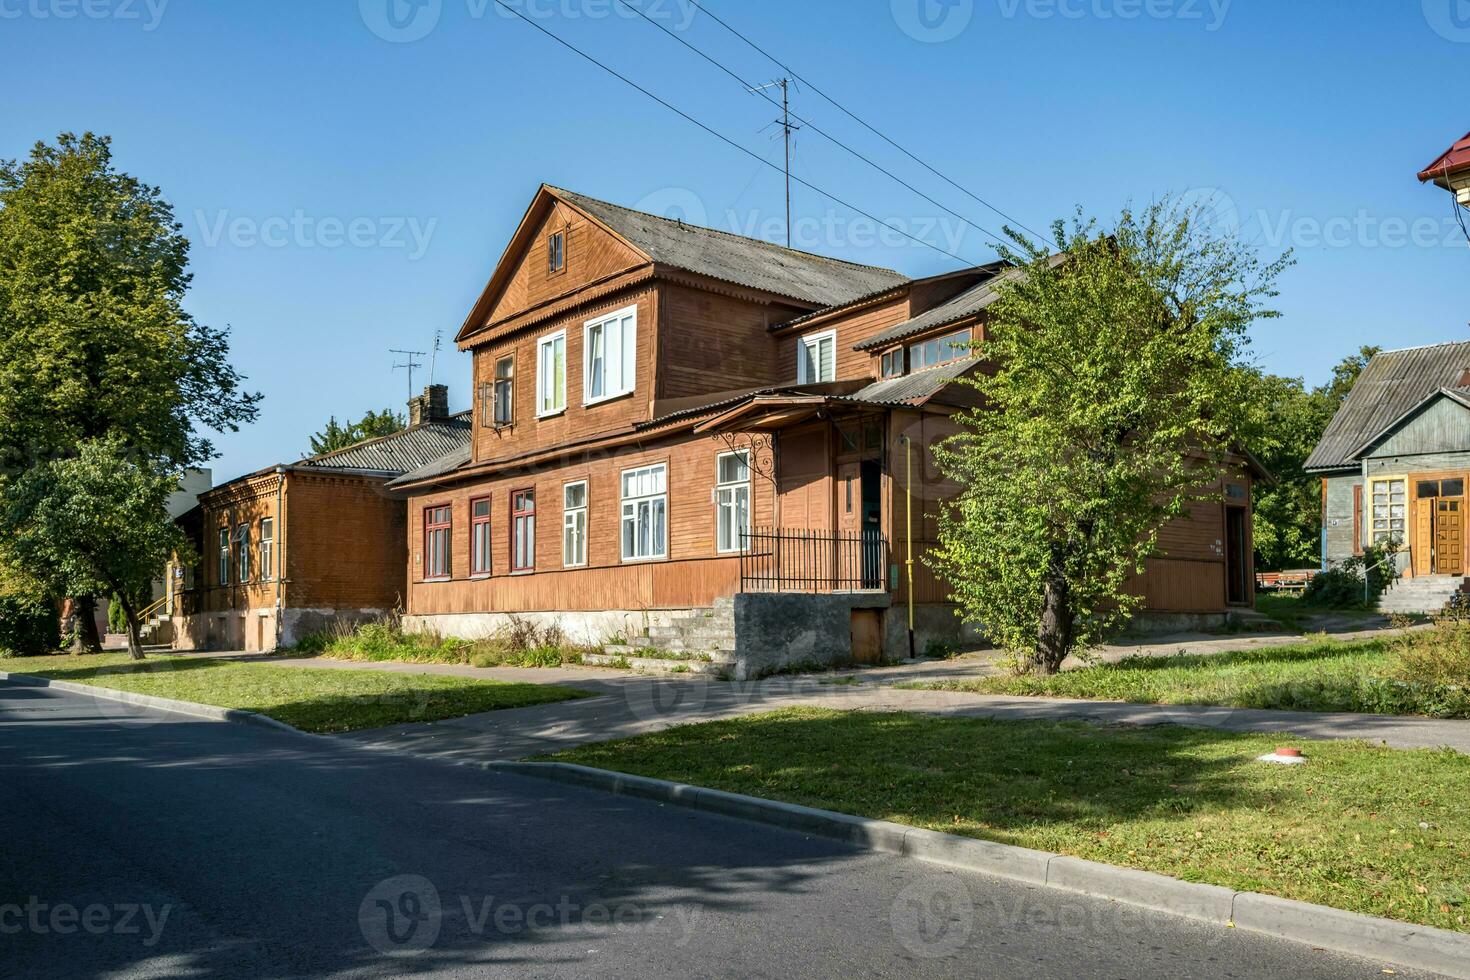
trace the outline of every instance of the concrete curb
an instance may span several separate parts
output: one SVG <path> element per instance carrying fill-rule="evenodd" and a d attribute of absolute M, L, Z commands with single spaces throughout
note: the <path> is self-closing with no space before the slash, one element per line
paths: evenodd
<path fill-rule="evenodd" d="M 866 849 L 1109 900 L 1284 939 L 1358 957 L 1426 970 L 1462 980 L 1470 980 L 1470 935 L 1212 885 L 1188 882 L 1154 873 L 776 801 L 567 763 L 485 762 L 482 768 L 664 802 L 848 842 Z"/>
<path fill-rule="evenodd" d="M 212 721 L 252 725 L 303 735 L 312 734 L 260 713 L 159 697 L 138 693 L 51 679 L 38 676 L 4 672 L 0 670 L 0 682 L 19 686 L 49 688 L 69 693 L 73 693 Z"/>

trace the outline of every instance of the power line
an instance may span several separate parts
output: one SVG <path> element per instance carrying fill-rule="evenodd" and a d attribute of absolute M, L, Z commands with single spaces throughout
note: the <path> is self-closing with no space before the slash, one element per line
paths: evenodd
<path fill-rule="evenodd" d="M 958 183 L 932 166 L 861 118 L 793 69 L 715 14 L 699 0 L 689 0 L 689 2 L 742 41 L 788 73 L 865 128 L 924 168 L 977 202 L 1018 227 L 1031 233 L 1054 248 L 1058 247 L 1045 235 L 1032 229 Z"/>
<path fill-rule="evenodd" d="M 564 47 L 586 60 L 738 151 L 779 172 L 781 168 L 730 138 L 720 133 L 597 59 L 535 21 L 504 0 L 493 0 L 496 4 Z M 946 255 L 968 266 L 979 264 L 908 233 L 798 176 L 792 175 L 793 180 L 839 205 L 857 213 L 916 243 Z"/>
<path fill-rule="evenodd" d="M 886 168 L 797 113 L 790 112 L 799 122 L 878 171 L 965 224 L 983 233 L 1001 244 L 1011 244 L 1003 238 L 974 221 L 946 206 Z M 738 82 L 749 91 L 760 96 L 785 113 L 789 112 L 784 84 L 782 101 L 778 102 L 775 98 L 766 94 L 761 87 L 754 86 L 725 65 L 626 0 L 616 0 L 619 4 L 635 13 L 641 18 L 701 57 Z"/>

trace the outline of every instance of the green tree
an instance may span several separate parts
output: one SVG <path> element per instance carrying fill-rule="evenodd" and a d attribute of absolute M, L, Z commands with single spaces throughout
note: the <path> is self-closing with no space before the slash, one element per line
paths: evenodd
<path fill-rule="evenodd" d="M 931 561 L 953 586 L 961 614 L 1033 669 L 1054 673 L 1069 653 L 1084 651 L 1136 611 L 1140 600 L 1128 587 L 1156 551 L 1158 532 L 1196 501 L 1213 497 L 1217 468 L 1243 428 L 1246 387 L 1238 367 L 1250 323 L 1276 314 L 1263 307 L 1289 257 L 1265 264 L 1236 240 L 1211 237 L 1196 215 L 1165 202 L 1138 213 L 1125 210 L 1109 233 L 1083 218 L 1053 226 L 1063 250 L 1057 260 L 1017 233 L 1002 255 L 1017 268 L 999 286 L 978 351 L 988 366 L 969 380 L 981 396 L 979 408 L 956 417 L 962 430 L 935 451 L 942 471 L 962 489 L 941 511 L 939 543 Z"/>
<path fill-rule="evenodd" d="M 56 594 L 77 595 L 115 594 L 125 613 L 130 653 L 134 659 L 143 659 L 137 599 L 174 553 L 188 555 L 188 544 L 182 532 L 167 516 L 166 501 L 177 488 L 177 476 L 131 455 L 117 439 L 84 441 L 73 458 L 48 460 L 22 474 L 6 488 L 0 520 L 7 533 L 0 540 L 0 552 L 10 566 L 31 569 Z"/>
<path fill-rule="evenodd" d="M 310 436 L 310 451 L 313 456 L 348 447 L 368 439 L 391 435 L 404 429 L 405 425 L 404 415 L 385 409 L 379 412 L 369 411 L 359 420 L 343 426 L 332 415 L 324 429 Z"/>
<path fill-rule="evenodd" d="M 1257 412 L 1249 443 L 1276 482 L 1256 486 L 1253 525 L 1257 567 L 1270 570 L 1316 566 L 1320 561 L 1321 531 L 1321 480 L 1305 472 L 1304 465 L 1332 417 L 1378 347 L 1364 347 L 1335 365 L 1330 382 L 1309 390 L 1302 379 L 1283 377 L 1252 371 L 1247 379 L 1252 391 L 1248 404 Z"/>
<path fill-rule="evenodd" d="M 66 133 L 53 145 L 38 142 L 25 161 L 0 161 L 0 504 L 8 503 L 15 480 L 53 461 L 77 458 L 80 445 L 104 439 L 146 468 L 170 474 L 201 463 L 215 455 L 205 430 L 232 431 L 257 417 L 259 396 L 241 389 L 242 377 L 228 364 L 228 332 L 197 323 L 183 308 L 189 244 L 161 192 L 114 168 L 108 138 Z M 63 574 L 59 567 L 33 572 L 47 581 L 83 581 L 83 576 Z M 75 593 L 87 624 L 94 604 L 93 592 Z M 87 631 L 88 645 L 95 648 L 95 629 Z"/>

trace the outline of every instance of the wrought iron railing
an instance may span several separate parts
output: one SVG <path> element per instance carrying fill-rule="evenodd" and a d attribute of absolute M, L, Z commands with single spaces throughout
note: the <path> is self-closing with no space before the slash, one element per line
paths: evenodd
<path fill-rule="evenodd" d="M 741 533 L 740 568 L 742 592 L 796 592 L 823 593 L 887 589 L 890 544 L 878 530 L 853 532 L 801 529 L 755 528 Z"/>

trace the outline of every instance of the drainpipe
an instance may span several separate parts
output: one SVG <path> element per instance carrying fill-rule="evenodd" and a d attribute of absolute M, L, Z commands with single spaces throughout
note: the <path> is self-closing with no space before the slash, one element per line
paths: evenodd
<path fill-rule="evenodd" d="M 900 438 L 905 448 L 905 492 L 906 550 L 907 604 L 909 660 L 916 659 L 915 642 L 914 587 L 913 570 L 914 562 L 912 540 L 912 447 L 910 438 L 904 434 Z"/>
<path fill-rule="evenodd" d="M 277 466 L 275 471 L 277 478 L 275 517 L 275 540 L 273 544 L 275 571 L 275 649 L 279 650 L 283 628 L 283 598 L 282 593 L 284 568 L 285 522 L 282 508 L 283 492 L 286 471 L 284 466 Z"/>

